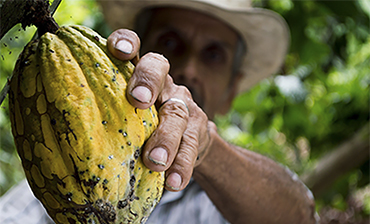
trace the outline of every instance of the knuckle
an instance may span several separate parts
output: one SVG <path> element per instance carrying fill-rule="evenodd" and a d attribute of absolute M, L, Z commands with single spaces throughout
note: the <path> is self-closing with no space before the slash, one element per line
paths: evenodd
<path fill-rule="evenodd" d="M 155 79 L 156 81 L 160 81 L 161 84 L 164 80 L 164 76 L 168 74 L 169 66 L 167 59 L 162 56 L 158 54 L 152 53 L 147 53 L 141 58 L 136 67 L 134 73 L 138 73 L 142 76 L 146 77 L 149 81 Z"/>
<path fill-rule="evenodd" d="M 186 144 L 187 145 L 183 147 L 185 147 L 189 150 L 186 150 L 189 152 L 191 157 L 193 158 L 197 156 L 198 147 L 199 147 L 198 135 L 199 134 L 194 131 L 187 130 L 184 134 L 183 137 L 184 144 Z"/>
<path fill-rule="evenodd" d="M 181 159 L 183 169 L 186 169 L 186 167 L 191 167 L 191 166 L 193 163 L 195 157 L 193 153 L 187 153 L 183 152 L 183 153 L 179 155 L 179 156 L 183 157 Z M 189 150 L 189 152 L 192 152 L 192 150 Z"/>
<path fill-rule="evenodd" d="M 178 85 L 177 87 L 177 91 L 182 95 L 186 97 L 186 99 L 191 99 L 192 101 L 192 96 L 190 90 L 186 87 L 182 85 Z"/>
<path fill-rule="evenodd" d="M 162 116 L 171 117 L 176 120 L 177 119 L 187 121 L 189 116 L 187 109 L 185 106 L 185 105 L 179 103 L 173 102 L 167 102 L 161 106 L 159 113 Z"/>
<path fill-rule="evenodd" d="M 167 58 L 160 54 L 152 52 L 149 52 L 145 54 L 142 58 L 143 59 L 153 60 L 157 63 L 161 63 L 163 67 L 163 65 L 164 65 L 168 67 L 169 69 L 169 60 L 168 62 Z"/>

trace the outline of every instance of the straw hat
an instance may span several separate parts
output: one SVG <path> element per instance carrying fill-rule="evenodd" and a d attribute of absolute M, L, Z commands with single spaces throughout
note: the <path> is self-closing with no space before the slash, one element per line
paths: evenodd
<path fill-rule="evenodd" d="M 99 0 L 108 25 L 113 29 L 124 28 L 133 29 L 136 21 L 136 17 L 144 10 L 149 8 L 164 7 L 180 7 L 192 9 L 202 12 L 217 18 L 236 30 L 245 41 L 247 48 L 247 53 L 242 66 L 245 76 L 241 81 L 238 88 L 239 93 L 244 91 L 251 87 L 261 80 L 277 72 L 283 62 L 288 49 L 290 37 L 288 26 L 282 17 L 276 13 L 266 9 L 258 8 L 252 8 L 250 0 L 114 0 Z"/>

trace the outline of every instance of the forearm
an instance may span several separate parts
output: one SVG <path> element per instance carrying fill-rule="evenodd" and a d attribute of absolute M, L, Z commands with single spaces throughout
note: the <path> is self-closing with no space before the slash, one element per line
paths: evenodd
<path fill-rule="evenodd" d="M 195 168 L 193 176 L 198 183 L 203 188 L 219 210 L 224 216 L 228 220 L 232 223 L 272 223 L 276 224 L 281 223 L 302 224 L 315 223 L 314 215 L 315 211 L 314 202 L 306 188 L 300 181 L 294 178 L 287 172 L 285 168 L 269 159 L 256 153 L 230 145 L 214 132 L 212 135 L 214 139 L 211 148 L 209 152 L 200 165 Z"/>

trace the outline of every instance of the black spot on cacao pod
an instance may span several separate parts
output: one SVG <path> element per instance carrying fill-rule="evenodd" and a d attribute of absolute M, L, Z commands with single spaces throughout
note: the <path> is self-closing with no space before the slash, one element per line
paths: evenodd
<path fill-rule="evenodd" d="M 133 170 L 135 166 L 135 162 L 136 161 L 132 160 L 130 162 L 130 169 L 132 169 Z"/>
<path fill-rule="evenodd" d="M 135 150 L 134 157 L 136 160 L 139 158 L 140 154 L 140 148 L 138 148 Z"/>
<path fill-rule="evenodd" d="M 127 200 L 122 200 L 118 202 L 117 207 L 118 209 L 122 209 L 126 207 L 128 204 Z"/>
<path fill-rule="evenodd" d="M 55 51 L 51 49 L 49 49 L 50 54 L 51 53 L 55 53 Z"/>
<path fill-rule="evenodd" d="M 92 179 L 87 180 L 89 181 L 83 180 L 82 182 L 84 186 L 89 187 L 92 189 L 96 186 L 100 179 L 101 178 L 99 178 L 95 176 L 93 176 Z"/>
<path fill-rule="evenodd" d="M 104 165 L 99 164 L 98 167 L 100 169 L 104 169 L 105 168 Z"/>
<path fill-rule="evenodd" d="M 66 194 L 67 199 L 68 201 L 72 201 L 72 195 L 74 195 L 70 192 Z"/>
<path fill-rule="evenodd" d="M 132 175 L 129 182 L 131 187 L 134 187 L 136 181 L 136 177 L 133 175 Z"/>

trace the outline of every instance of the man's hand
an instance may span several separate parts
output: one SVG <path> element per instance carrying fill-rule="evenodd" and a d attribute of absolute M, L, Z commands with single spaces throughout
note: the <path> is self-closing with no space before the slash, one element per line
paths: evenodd
<path fill-rule="evenodd" d="M 141 109 L 146 109 L 153 105 L 156 105 L 160 122 L 158 127 L 146 143 L 144 147 L 142 157 L 145 165 L 150 169 L 154 171 L 166 171 L 166 189 L 172 191 L 178 191 L 184 189 L 189 182 L 192 175 L 193 169 L 205 155 L 211 144 L 211 138 L 209 134 L 209 128 L 215 129 L 215 125 L 209 121 L 206 115 L 193 100 L 190 92 L 186 87 L 175 85 L 170 75 L 168 74 L 170 65 L 166 58 L 160 54 L 152 53 L 147 53 L 139 60 L 138 55 L 140 47 L 140 40 L 134 32 L 125 29 L 121 29 L 112 33 L 108 38 L 108 49 L 114 56 L 121 60 L 132 60 L 136 65 L 135 70 L 128 84 L 127 93 L 127 97 L 130 103 L 134 106 Z"/>

